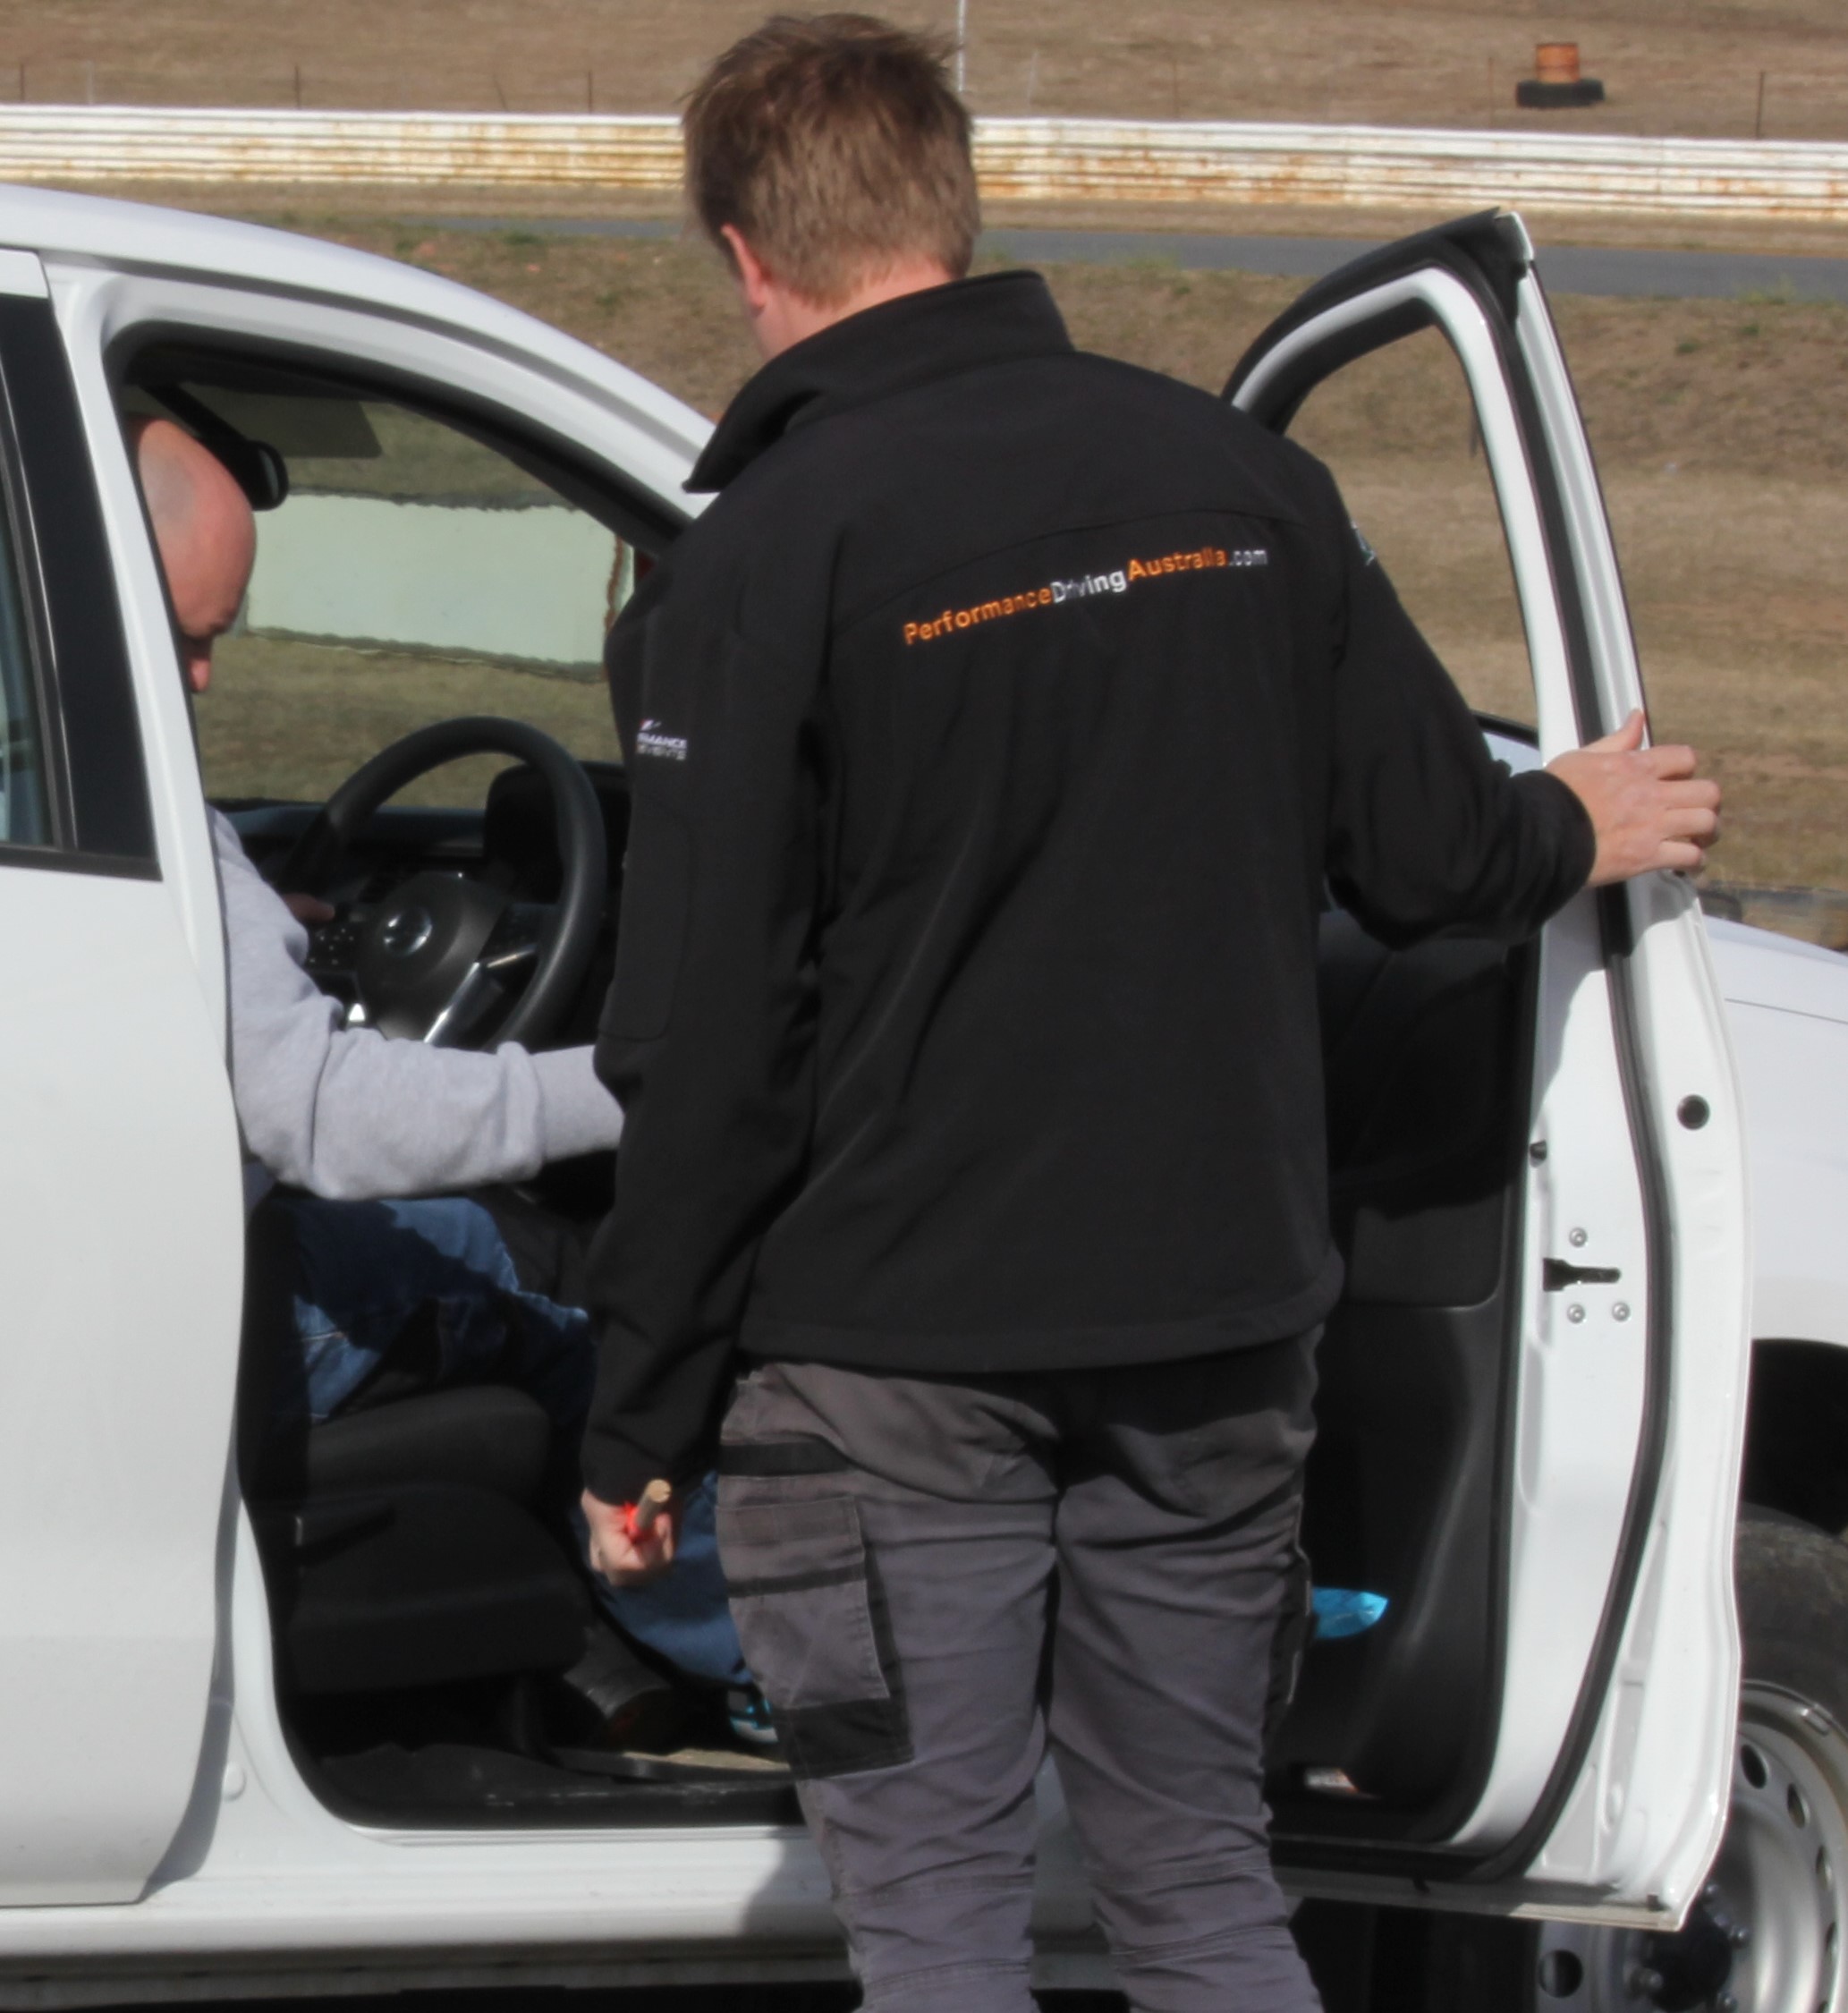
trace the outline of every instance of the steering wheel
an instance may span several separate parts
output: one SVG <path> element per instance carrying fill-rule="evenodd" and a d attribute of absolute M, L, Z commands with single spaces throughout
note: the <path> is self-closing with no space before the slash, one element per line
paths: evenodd
<path fill-rule="evenodd" d="M 335 791 L 296 842 L 272 879 L 283 889 L 321 895 L 351 843 L 376 811 L 411 781 L 460 757 L 487 752 L 507 754 L 530 765 L 548 786 L 563 872 L 559 898 L 550 905 L 514 902 L 506 893 L 458 873 L 428 870 L 412 875 L 377 904 L 355 904 L 311 932 L 309 965 L 352 973 L 367 1023 L 386 1034 L 441 1046 L 462 1046 L 530 965 L 525 987 L 487 1046 L 516 1040 L 534 1047 L 554 1032 L 578 995 L 597 942 L 605 905 L 607 865 L 604 822 L 597 794 L 580 763 L 555 739 L 521 721 L 472 716 L 436 723 L 403 736 L 367 761 Z"/>

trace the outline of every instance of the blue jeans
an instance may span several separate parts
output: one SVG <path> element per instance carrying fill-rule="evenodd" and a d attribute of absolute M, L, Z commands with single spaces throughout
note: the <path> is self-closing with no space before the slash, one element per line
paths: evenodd
<path fill-rule="evenodd" d="M 427 1356 L 420 1369 L 430 1388 L 497 1382 L 525 1389 L 542 1405 L 560 1436 L 573 1445 L 581 1435 L 595 1378 L 596 1351 L 589 1314 L 523 1288 L 495 1219 L 479 1203 L 458 1197 L 356 1202 L 276 1194 L 267 1205 L 288 1216 L 295 1250 L 293 1350 L 286 1350 L 277 1372 L 272 1421 L 276 1431 L 321 1423 L 338 1411 L 381 1367 L 414 1316 L 428 1322 Z M 622 1629 L 691 1678 L 733 1686 L 750 1682 L 730 1613 L 714 1532 L 713 1481 L 709 1476 L 684 1498 L 675 1567 L 664 1579 L 644 1587 L 613 1589 L 596 1580 L 598 1596 Z"/>

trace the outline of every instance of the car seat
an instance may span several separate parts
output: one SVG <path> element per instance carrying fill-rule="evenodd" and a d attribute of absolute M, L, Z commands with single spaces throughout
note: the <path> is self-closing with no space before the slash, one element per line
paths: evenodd
<path fill-rule="evenodd" d="M 588 1601 L 583 1587 L 538 1512 L 547 1478 L 551 1427 L 541 1407 L 524 1392 L 493 1386 L 425 1393 L 280 1438 L 270 1431 L 270 1398 L 282 1341 L 291 1317 L 291 1247 L 283 1213 L 259 1207 L 249 1227 L 238 1416 L 239 1474 L 265 1567 L 280 1681 L 303 1697 L 408 1690 L 476 1678 L 565 1670 L 583 1653 Z"/>

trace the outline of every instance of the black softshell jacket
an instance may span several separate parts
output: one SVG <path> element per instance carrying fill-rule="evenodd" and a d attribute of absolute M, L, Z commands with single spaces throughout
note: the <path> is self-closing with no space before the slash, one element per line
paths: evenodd
<path fill-rule="evenodd" d="M 951 1375 L 1113 1364 L 1249 1346 L 1301 1329 L 1327 1313 L 1342 1277 L 1327 1220 L 1314 947 L 1325 884 L 1376 935 L 1398 945 L 1449 924 L 1524 936 L 1585 881 L 1594 839 L 1577 798 L 1550 776 L 1509 777 L 1401 607 L 1319 463 L 1199 390 L 1074 350 L 1041 280 L 1006 273 L 906 296 L 828 328 L 765 367 L 728 410 L 688 487 L 721 493 L 639 590 L 612 634 L 608 662 L 635 801 L 615 973 L 596 1062 L 627 1115 L 615 1202 L 591 1264 L 603 1359 L 585 1449 L 588 1485 L 612 1502 L 708 1464 L 735 1355 Z"/>

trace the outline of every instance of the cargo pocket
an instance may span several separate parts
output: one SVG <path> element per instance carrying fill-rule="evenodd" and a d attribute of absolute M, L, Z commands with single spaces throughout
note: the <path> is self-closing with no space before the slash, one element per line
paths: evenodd
<path fill-rule="evenodd" d="M 750 1483 L 748 1501 L 726 1501 L 740 1485 L 723 1479 L 717 1522 L 720 1554 L 744 1657 L 769 1702 L 784 1756 L 797 1779 L 815 1779 L 892 1766 L 911 1759 L 908 1719 L 882 1589 L 861 1532 L 858 1506 L 850 1495 L 784 1497 L 760 1480 Z"/>

